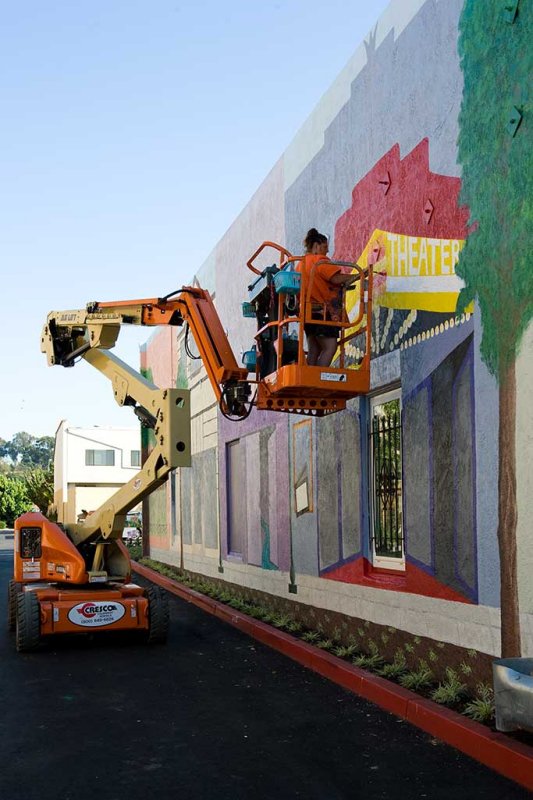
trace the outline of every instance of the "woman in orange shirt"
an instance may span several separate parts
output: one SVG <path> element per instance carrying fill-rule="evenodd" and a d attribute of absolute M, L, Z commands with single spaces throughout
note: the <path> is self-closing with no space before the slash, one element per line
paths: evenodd
<path fill-rule="evenodd" d="M 339 291 L 340 286 L 352 283 L 355 279 L 355 275 L 342 273 L 341 267 L 334 264 L 327 258 L 328 249 L 328 238 L 311 227 L 304 240 L 305 256 L 296 266 L 295 270 L 304 273 L 308 281 L 313 273 L 311 302 L 320 307 L 313 316 L 317 319 L 323 319 L 323 308 L 326 307 L 326 320 L 338 321 L 342 319 L 341 295 Z M 316 324 L 306 323 L 305 328 L 308 346 L 307 361 L 308 365 L 329 366 L 337 348 L 337 340 L 341 329 L 334 325 Z"/>

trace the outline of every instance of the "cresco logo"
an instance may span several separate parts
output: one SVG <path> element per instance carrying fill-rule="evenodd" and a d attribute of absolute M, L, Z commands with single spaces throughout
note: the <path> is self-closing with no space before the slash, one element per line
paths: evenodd
<path fill-rule="evenodd" d="M 125 607 L 120 603 L 111 603 L 83 602 L 76 605 L 69 610 L 68 615 L 69 621 L 78 626 L 85 627 L 97 627 L 108 626 L 121 619 L 125 613 Z"/>
<path fill-rule="evenodd" d="M 112 604 L 106 605 L 94 605 L 90 603 L 85 603 L 82 607 L 77 609 L 79 614 L 81 614 L 87 618 L 93 618 L 97 614 L 101 612 L 111 612 L 117 610 L 117 606 Z"/>

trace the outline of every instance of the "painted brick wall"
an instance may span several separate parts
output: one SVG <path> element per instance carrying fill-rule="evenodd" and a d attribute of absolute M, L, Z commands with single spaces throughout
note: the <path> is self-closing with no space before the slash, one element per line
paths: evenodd
<path fill-rule="evenodd" d="M 209 288 L 237 356 L 253 342 L 254 323 L 239 316 L 251 277 L 244 262 L 264 239 L 278 241 L 297 254 L 309 226 L 328 233 L 334 257 L 374 264 L 377 272 L 373 330 L 372 393 L 398 388 L 402 406 L 404 563 L 389 576 L 376 571 L 371 540 L 371 488 L 369 484 L 369 398 L 353 399 L 345 411 L 322 420 L 255 411 L 245 423 L 234 424 L 218 416 L 202 369 L 190 365 L 180 344 L 153 338 L 146 352 L 146 365 L 162 376 L 193 389 L 193 447 L 198 456 L 191 471 L 176 476 L 167 526 L 175 528 L 168 551 L 154 538 L 152 554 L 191 569 L 256 588 L 335 610 L 403 628 L 412 632 L 498 654 L 499 643 L 499 567 L 497 542 L 498 388 L 479 355 L 482 332 L 478 310 L 470 308 L 455 316 L 461 282 L 454 270 L 469 232 L 469 210 L 460 204 L 461 173 L 456 146 L 464 82 L 457 50 L 462 0 L 395 0 L 368 36 L 193 280 Z M 519 569 L 524 651 L 533 655 L 533 595 L 529 578 L 533 555 L 531 536 L 531 419 L 529 399 L 533 385 L 533 339 L 530 328 L 518 362 Z"/>

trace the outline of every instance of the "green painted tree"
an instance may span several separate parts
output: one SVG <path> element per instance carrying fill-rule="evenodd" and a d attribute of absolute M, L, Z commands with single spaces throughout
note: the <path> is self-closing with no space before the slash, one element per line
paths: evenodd
<path fill-rule="evenodd" d="M 515 440 L 516 436 L 516 384 L 515 363 L 523 334 L 533 317 L 533 268 L 530 262 L 533 217 L 531 115 L 528 91 L 532 69 L 533 37 L 531 3 L 496 0 L 465 0 L 460 22 L 459 50 L 464 80 L 458 144 L 462 175 L 461 200 L 470 207 L 472 228 L 456 271 L 466 282 L 459 299 L 459 312 L 474 298 L 481 313 L 482 329 L 481 355 L 499 385 L 499 427 L 498 538 L 500 551 L 502 656 L 519 656 L 521 651 L 518 596 L 516 531 L 517 521 Z"/>

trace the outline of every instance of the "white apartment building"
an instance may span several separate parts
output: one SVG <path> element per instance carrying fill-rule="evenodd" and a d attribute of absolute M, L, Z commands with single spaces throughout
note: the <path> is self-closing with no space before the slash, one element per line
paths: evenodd
<path fill-rule="evenodd" d="M 86 428 L 70 426 L 67 420 L 62 420 L 55 434 L 54 473 L 54 501 L 57 509 L 58 521 L 67 524 L 75 523 L 79 515 L 84 511 L 94 511 L 123 485 L 129 481 L 141 467 L 141 449 L 140 428 L 118 428 L 97 426 Z"/>

